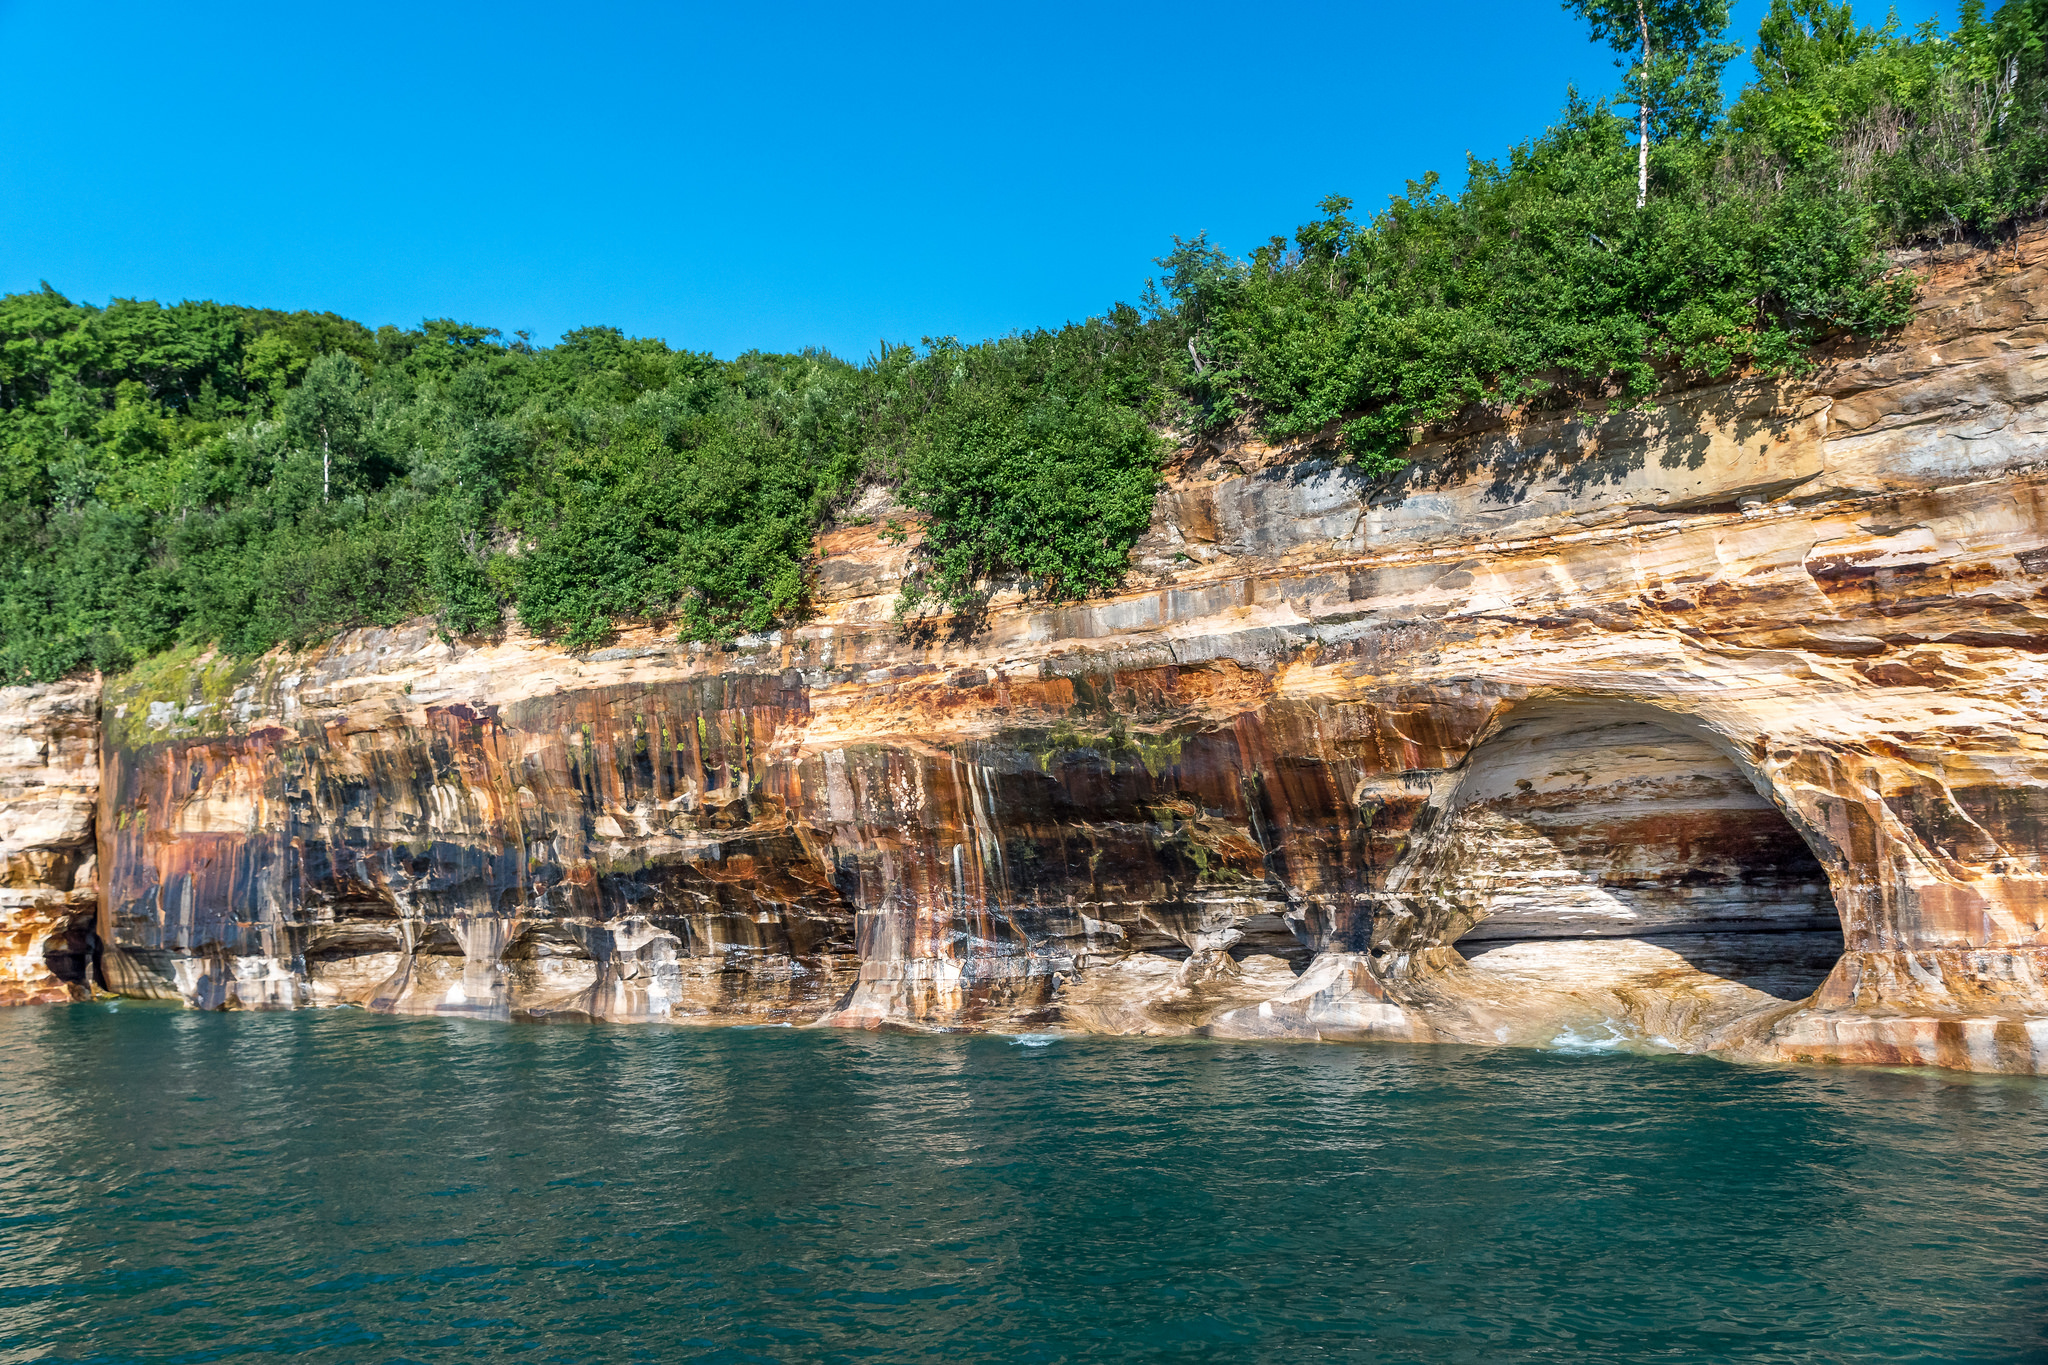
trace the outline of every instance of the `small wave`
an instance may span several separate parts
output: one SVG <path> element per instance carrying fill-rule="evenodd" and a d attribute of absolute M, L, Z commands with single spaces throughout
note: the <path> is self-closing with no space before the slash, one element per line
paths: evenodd
<path fill-rule="evenodd" d="M 1618 1050 L 1640 1041 L 1639 1035 L 1625 1030 L 1613 1019 L 1604 1019 L 1600 1027 L 1606 1032 L 1587 1031 L 1583 1033 L 1569 1024 L 1548 1044 L 1551 1049 L 1562 1052 L 1580 1054 Z"/>
<path fill-rule="evenodd" d="M 1048 1046 L 1059 1040 L 1061 1035 L 1054 1033 L 1027 1033 L 1011 1036 L 1009 1040 L 1012 1045 L 1027 1047 L 1043 1047 Z"/>

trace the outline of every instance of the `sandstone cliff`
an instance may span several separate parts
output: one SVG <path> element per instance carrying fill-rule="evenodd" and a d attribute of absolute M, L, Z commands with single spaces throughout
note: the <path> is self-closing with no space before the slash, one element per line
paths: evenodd
<path fill-rule="evenodd" d="M 0 1004 L 52 1003 L 89 997 L 97 904 L 94 824 L 99 782 L 97 682 L 67 682 L 43 686 L 0 688 L 0 869 Z"/>
<path fill-rule="evenodd" d="M 1725 1054 L 2048 1072 L 2048 902 L 2041 893 L 2048 742 L 2041 719 L 2048 647 L 2048 269 L 2035 246 L 1935 266 L 1911 328 L 1796 385 L 1737 382 L 1676 394 L 1655 410 L 1453 432 L 1391 486 L 1301 453 L 1220 444 L 1182 451 L 1120 595 L 1064 607 L 1000 597 L 972 638 L 906 639 L 889 614 L 910 550 L 848 525 L 822 540 L 816 616 L 799 628 L 717 651 L 644 630 L 582 657 L 518 637 L 490 645 L 442 642 L 426 627 L 357 632 L 316 653 L 247 663 L 177 656 L 107 686 L 97 821 L 101 967 L 109 989 L 229 1008 L 344 1003 L 419 1013 L 1516 1043 L 1609 1038 Z M 43 825 L 3 831 L 18 904 L 74 906 L 84 817 L 59 799 Z M 47 692 L 6 702 L 18 734 L 76 725 Z"/>

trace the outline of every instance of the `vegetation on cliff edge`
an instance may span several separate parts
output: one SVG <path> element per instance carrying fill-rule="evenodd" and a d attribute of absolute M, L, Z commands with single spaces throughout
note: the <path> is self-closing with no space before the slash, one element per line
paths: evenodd
<path fill-rule="evenodd" d="M 508 614 L 575 647 L 601 642 L 622 618 L 673 617 L 690 638 L 729 639 L 800 615 L 813 534 L 867 480 L 887 481 L 928 526 L 904 612 L 967 612 L 1005 581 L 1062 600 L 1112 587 L 1146 521 L 1169 441 L 1238 424 L 1275 438 L 1310 438 L 1374 475 L 1402 468 L 1417 433 L 1469 409 L 1640 402 L 1670 380 L 1800 370 L 1812 344 L 1831 334 L 1877 332 L 1904 320 L 1912 281 L 1888 274 L 1885 249 L 1920 238 L 1998 233 L 2041 210 L 2048 187 L 2048 0 L 2010 0 L 1991 18 L 1972 0 L 1953 33 L 1865 25 L 1828 0 L 1775 0 L 1752 51 L 1758 79 L 1723 103 L 1725 4 L 1695 0 L 1572 0 L 1625 70 L 1616 102 L 1570 98 L 1557 124 L 1495 162 L 1471 160 L 1456 194 L 1428 174 L 1372 215 L 1333 195 L 1316 220 L 1236 261 L 1201 237 L 1176 241 L 1142 300 L 1081 323 L 973 344 L 935 337 L 852 364 L 821 352 L 717 358 L 591 326 L 546 347 L 444 319 L 375 331 L 333 315 L 121 299 L 97 309 L 50 290 L 0 298 L 0 679 L 50 679 L 83 667 L 117 669 L 176 644 L 217 643 L 239 656 L 423 614 L 463 636 L 498 631 Z"/>

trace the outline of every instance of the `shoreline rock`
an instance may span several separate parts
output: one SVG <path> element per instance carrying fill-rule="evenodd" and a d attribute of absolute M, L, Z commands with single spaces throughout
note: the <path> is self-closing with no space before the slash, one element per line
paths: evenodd
<path fill-rule="evenodd" d="M 446 643 L 424 624 L 354 632 L 308 654 L 239 662 L 188 652 L 119 679 L 0 695 L 12 745 L 0 774 L 14 975 L 32 979 L 28 940 L 95 895 L 102 981 L 112 991 L 236 1009 L 355 1003 L 396 1013 L 1525 1044 L 1606 1033 L 1743 1058 L 1887 1063 L 2048 1074 L 2048 728 L 2048 272 L 2037 233 L 2017 250 L 1937 266 L 1913 324 L 1886 345 L 1833 358 L 1806 384 L 1730 382 L 1676 394 L 1651 412 L 1573 415 L 1446 438 L 1392 483 L 1250 445 L 1207 445 L 1179 455 L 1119 594 L 1059 607 L 1000 594 L 973 639 L 906 638 L 889 613 L 914 548 L 849 525 L 821 537 L 813 619 L 726 650 L 681 644 L 647 628 L 582 657 L 527 638 Z M 86 752 L 98 770 L 96 816 L 78 811 Z"/>

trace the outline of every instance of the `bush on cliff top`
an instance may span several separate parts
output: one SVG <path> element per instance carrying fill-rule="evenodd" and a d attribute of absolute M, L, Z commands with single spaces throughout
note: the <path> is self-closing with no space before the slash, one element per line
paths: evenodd
<path fill-rule="evenodd" d="M 1471 408 L 1639 402 L 1669 379 L 1798 370 L 1811 343 L 1832 332 L 1876 332 L 1903 319 L 1911 282 L 1886 278 L 1884 247 L 1924 236 L 1995 233 L 2040 210 L 2048 187 L 2048 0 L 2010 0 L 1989 20 L 1972 0 L 1952 34 L 1863 26 L 1828 0 L 1776 0 L 1753 49 L 1758 78 L 1724 111 L 1716 82 L 1728 50 L 1708 23 L 1681 62 L 1632 68 L 1623 90 L 1651 89 L 1653 144 L 1640 208 L 1635 119 L 1573 96 L 1557 125 L 1497 162 L 1473 161 L 1456 195 L 1427 175 L 1368 218 L 1332 196 L 1318 219 L 1236 261 L 1200 238 L 1175 242 L 1141 308 L 974 345 L 934 337 L 851 364 L 821 353 L 719 360 L 603 328 L 580 329 L 550 348 L 445 320 L 373 331 L 335 315 L 123 300 L 95 309 L 49 290 L 0 298 L 0 679 L 49 679 L 86 666 L 113 670 L 177 643 L 215 642 L 242 654 L 423 614 L 461 635 L 496 631 L 507 613 L 576 647 L 600 642 L 623 617 L 675 617 L 692 638 L 725 639 L 798 616 L 814 531 L 864 479 L 886 479 L 927 523 L 920 565 L 902 598 L 906 613 L 951 612 L 966 622 L 994 586 L 1013 581 L 1056 600 L 1112 587 L 1145 524 L 1167 441 L 1241 424 L 1275 438 L 1309 439 L 1376 474 L 1401 468 L 1415 432 Z"/>

